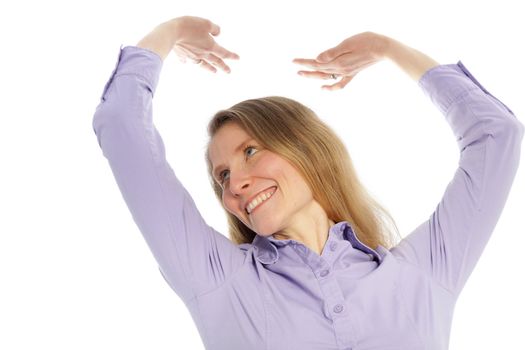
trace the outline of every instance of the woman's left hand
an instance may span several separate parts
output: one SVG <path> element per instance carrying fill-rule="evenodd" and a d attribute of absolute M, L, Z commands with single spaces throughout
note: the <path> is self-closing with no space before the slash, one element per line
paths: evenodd
<path fill-rule="evenodd" d="M 315 71 L 299 71 L 298 74 L 305 77 L 324 79 L 336 79 L 341 76 L 341 80 L 332 85 L 323 85 L 322 89 L 333 90 L 343 89 L 354 77 L 357 73 L 366 68 L 385 58 L 385 51 L 388 44 L 388 37 L 371 32 L 364 32 L 347 38 L 338 45 L 319 54 L 316 59 L 295 58 L 292 63 L 301 64 Z"/>

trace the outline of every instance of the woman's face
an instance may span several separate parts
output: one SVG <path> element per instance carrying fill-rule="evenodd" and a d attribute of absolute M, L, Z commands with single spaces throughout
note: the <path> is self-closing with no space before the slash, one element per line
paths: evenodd
<path fill-rule="evenodd" d="M 213 168 L 213 177 L 221 186 L 223 190 L 222 201 L 225 208 L 256 233 L 263 236 L 267 236 L 295 227 L 299 227 L 303 217 L 311 215 L 319 206 L 314 200 L 311 190 L 298 171 L 288 161 L 277 154 L 262 148 L 258 142 L 250 137 L 241 127 L 231 122 L 222 126 L 211 140 L 209 147 L 209 155 Z M 263 195 L 270 195 L 265 201 Z M 255 203 L 251 201 L 258 199 Z"/>

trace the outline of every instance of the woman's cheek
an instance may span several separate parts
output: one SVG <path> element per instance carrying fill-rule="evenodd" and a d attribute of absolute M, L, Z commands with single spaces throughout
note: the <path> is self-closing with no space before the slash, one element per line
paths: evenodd
<path fill-rule="evenodd" d="M 269 154 L 265 154 L 265 155 L 259 158 L 256 163 L 257 172 L 262 175 L 266 175 L 261 177 L 272 177 L 271 174 L 274 174 L 278 167 L 278 163 L 275 158 L 276 157 L 273 157 Z"/>
<path fill-rule="evenodd" d="M 226 195 L 223 194 L 223 205 L 228 212 L 232 214 L 237 216 L 238 214 L 235 212 L 233 203 L 231 198 L 230 198 Z"/>

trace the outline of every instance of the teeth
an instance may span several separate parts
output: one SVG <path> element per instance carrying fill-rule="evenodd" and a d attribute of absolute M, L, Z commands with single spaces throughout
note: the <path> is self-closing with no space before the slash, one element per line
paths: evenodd
<path fill-rule="evenodd" d="M 264 193 L 258 196 L 247 205 L 249 206 L 246 207 L 248 214 L 252 212 L 254 208 L 267 199 L 270 198 L 275 191 L 275 189 L 272 189 L 272 190 L 266 193 Z"/>

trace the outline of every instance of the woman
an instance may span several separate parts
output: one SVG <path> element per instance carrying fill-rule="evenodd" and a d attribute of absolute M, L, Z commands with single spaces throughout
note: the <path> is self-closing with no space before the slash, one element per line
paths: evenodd
<path fill-rule="evenodd" d="M 461 152 L 459 166 L 434 214 L 397 244 L 386 230 L 381 214 L 387 214 L 366 192 L 357 178 L 342 142 L 311 110 L 296 101 L 276 96 L 244 101 L 217 113 L 209 123 L 210 140 L 206 155 L 211 183 L 228 216 L 231 240 L 207 225 L 165 158 L 163 140 L 152 122 L 152 102 L 164 58 L 173 50 L 182 60 L 189 59 L 214 73 L 219 69 L 231 72 L 224 60 L 240 57 L 217 44 L 212 36 L 219 36 L 219 26 L 203 18 L 184 16 L 160 24 L 136 45 L 121 49 L 117 65 L 104 89 L 92 126 L 134 219 L 156 259 L 163 277 L 188 307 L 207 349 L 447 349 L 454 304 L 488 241 L 502 211 L 517 170 L 524 127 L 511 110 L 481 86 L 462 63 L 441 65 L 426 55 L 386 36 L 368 32 L 352 36 L 313 59 L 293 60 L 311 70 L 299 72 L 306 77 L 340 80 L 326 89 L 343 89 L 359 71 L 385 58 L 393 61 L 417 83 L 444 115 L 453 130 Z"/>

